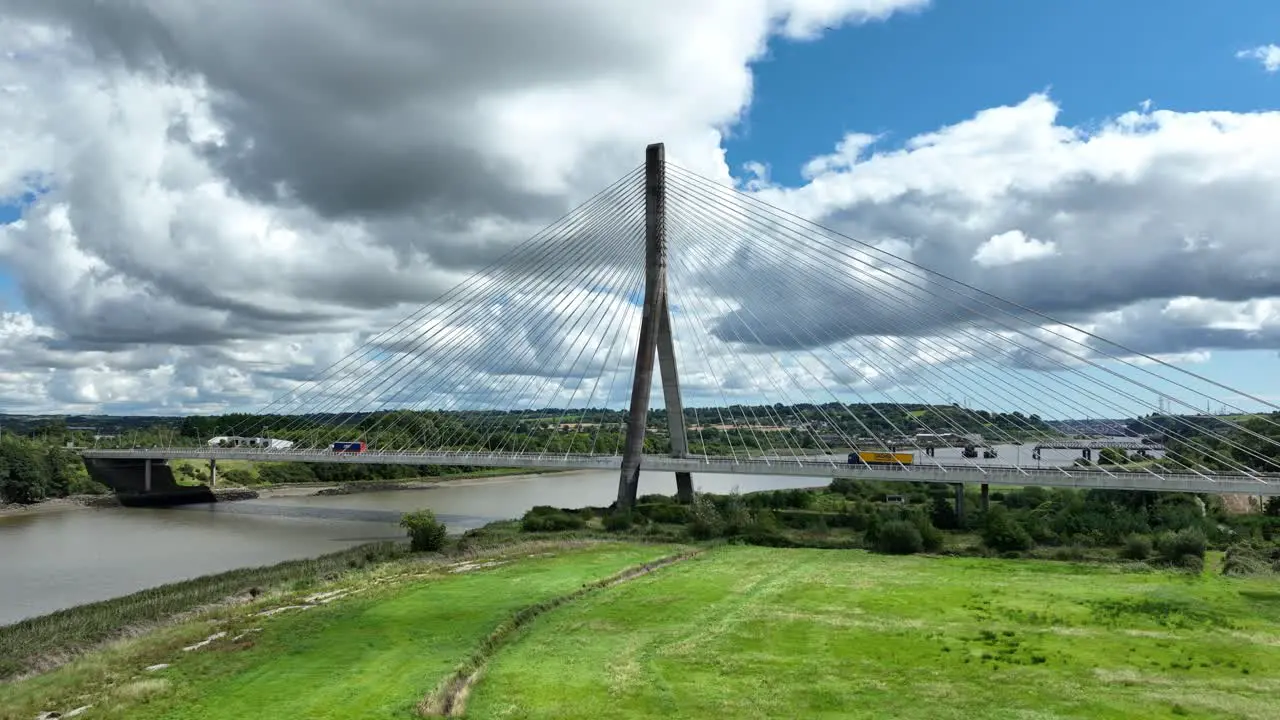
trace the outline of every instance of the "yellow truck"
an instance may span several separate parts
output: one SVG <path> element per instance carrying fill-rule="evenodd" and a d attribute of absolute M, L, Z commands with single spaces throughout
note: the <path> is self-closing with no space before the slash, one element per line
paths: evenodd
<path fill-rule="evenodd" d="M 858 451 L 854 453 L 850 453 L 848 457 L 848 464 L 895 465 L 912 465 L 914 458 L 913 453 L 899 453 Z"/>

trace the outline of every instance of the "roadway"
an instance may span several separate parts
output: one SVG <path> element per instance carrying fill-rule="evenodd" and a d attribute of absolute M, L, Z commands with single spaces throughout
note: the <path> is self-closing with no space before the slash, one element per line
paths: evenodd
<path fill-rule="evenodd" d="M 1076 488 L 1280 496 L 1280 474 L 1203 472 L 1168 472 L 1146 467 L 1131 469 L 1071 466 L 1044 468 L 984 466 L 980 463 L 922 463 L 908 466 L 872 466 L 840 464 L 833 455 L 830 459 L 790 458 L 739 458 L 717 457 L 676 458 L 648 455 L 642 457 L 641 470 L 722 474 L 782 475 L 829 479 L 836 477 L 897 482 L 961 483 L 1006 486 L 1040 486 Z M 622 457 L 614 455 L 472 452 L 404 452 L 368 451 L 361 453 L 335 453 L 327 449 L 183 448 L 175 447 L 146 449 L 80 449 L 83 457 L 109 459 L 161 459 L 275 461 L 334 463 L 479 466 L 559 470 L 620 469 Z"/>

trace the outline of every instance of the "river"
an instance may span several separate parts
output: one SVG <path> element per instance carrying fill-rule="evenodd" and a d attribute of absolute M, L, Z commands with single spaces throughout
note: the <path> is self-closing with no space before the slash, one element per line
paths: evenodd
<path fill-rule="evenodd" d="M 78 508 L 0 517 L 0 625 L 85 603 L 117 597 L 157 585 L 228 570 L 314 556 L 373 541 L 403 538 L 403 531 L 396 525 L 402 512 L 429 506 L 455 533 L 497 520 L 518 517 L 535 504 L 567 507 L 606 506 L 616 498 L 617 471 L 576 472 L 461 481 L 453 485 L 417 490 L 395 490 L 331 496 L 294 496 L 159 509 L 123 508 Z M 822 479 L 786 476 L 694 474 L 696 489 L 723 494 L 737 488 L 742 492 L 822 485 Z M 1032 460 L 1030 446 L 998 446 L 999 458 L 978 463 L 1048 467 L 1070 464 L 1080 451 L 1045 450 L 1040 461 Z M 644 472 L 641 476 L 640 493 L 674 494 L 675 483 L 673 474 Z M 950 464 L 966 464 L 958 448 L 939 449 L 934 460 Z"/>
<path fill-rule="evenodd" d="M 461 481 L 455 485 L 416 490 L 395 490 L 331 496 L 295 496 L 158 509 L 130 508 L 69 508 L 0 518 L 0 625 L 77 605 L 122 596 L 149 587 L 228 570 L 314 556 L 373 541 L 404 538 L 404 532 L 396 525 L 402 512 L 429 506 L 454 531 L 463 531 L 496 520 L 518 517 L 535 504 L 568 507 L 607 505 L 616 498 L 617 472 L 585 471 L 579 472 Z M 820 479 L 798 477 L 707 475 L 694 477 L 697 488 L 716 493 L 810 486 L 823 483 Z M 674 494 L 676 485 L 672 473 L 645 473 L 641 475 L 640 493 Z"/>

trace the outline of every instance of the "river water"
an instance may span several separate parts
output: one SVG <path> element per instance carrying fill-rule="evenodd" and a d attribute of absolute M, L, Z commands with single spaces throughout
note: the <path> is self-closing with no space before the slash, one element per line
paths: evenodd
<path fill-rule="evenodd" d="M 421 490 L 395 490 L 333 496 L 293 496 L 162 509 L 139 508 L 73 508 L 0 518 L 0 625 L 85 603 L 117 597 L 157 585 L 228 570 L 314 556 L 373 541 L 404 538 L 404 533 L 396 524 L 403 512 L 429 506 L 453 531 L 463 531 L 496 520 L 518 517 L 535 504 L 568 507 L 609 505 L 617 495 L 617 472 L 586 471 L 569 473 L 489 479 Z M 694 477 L 697 488 L 716 493 L 821 485 L 822 479 L 796 477 L 708 475 Z M 671 473 L 641 473 L 640 493 L 675 494 L 675 480 Z"/>
<path fill-rule="evenodd" d="M 201 575 L 319 555 L 367 542 L 403 538 L 403 531 L 395 525 L 403 512 L 429 506 L 455 533 L 497 520 L 518 517 L 535 504 L 567 507 L 606 506 L 616 498 L 617 471 L 577 472 L 474 480 L 423 490 L 396 490 L 333 496 L 294 496 L 163 509 L 122 508 L 70 509 L 0 518 L 0 625 L 80 604 L 121 596 L 138 590 Z M 784 476 L 695 474 L 695 488 L 712 493 L 803 487 L 825 484 L 822 479 Z M 1000 446 L 998 459 L 977 462 L 1046 467 L 1068 464 L 1080 455 L 1078 451 L 1046 450 L 1039 461 L 1031 460 L 1031 446 Z M 676 485 L 672 473 L 641 474 L 640 493 L 674 494 Z M 949 464 L 966 463 L 958 449 L 938 449 L 935 460 Z"/>

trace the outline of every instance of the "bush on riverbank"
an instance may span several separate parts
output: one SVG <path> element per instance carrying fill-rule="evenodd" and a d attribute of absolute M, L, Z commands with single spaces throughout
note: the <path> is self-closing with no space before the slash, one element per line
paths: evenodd
<path fill-rule="evenodd" d="M 591 510 L 581 511 L 563 510 L 548 506 L 536 506 L 525 513 L 521 520 L 522 528 L 525 532 L 553 532 L 575 530 L 586 528 L 586 519 L 592 515 Z"/>
<path fill-rule="evenodd" d="M 440 522 L 429 508 L 405 514 L 399 524 L 408 531 L 411 549 L 416 552 L 435 552 L 443 549 L 447 535 L 447 529 L 444 523 Z"/>

